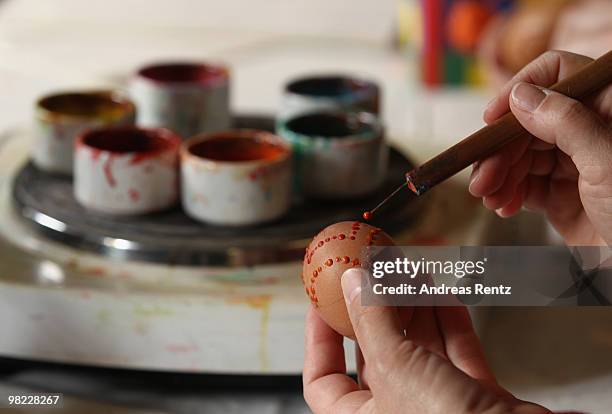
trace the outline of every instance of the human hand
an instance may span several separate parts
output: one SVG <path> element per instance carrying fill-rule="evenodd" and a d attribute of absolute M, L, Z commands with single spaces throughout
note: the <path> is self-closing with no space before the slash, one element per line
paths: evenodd
<path fill-rule="evenodd" d="M 359 383 L 346 375 L 343 337 L 327 326 L 311 307 L 306 320 L 306 352 L 303 378 L 305 399 L 314 413 L 401 413 L 430 414 L 437 413 L 538 414 L 551 413 L 544 408 L 518 400 L 498 386 L 486 362 L 478 339 L 473 329 L 468 312 L 465 307 L 427 307 L 405 308 L 361 306 L 361 278 L 368 276 L 363 269 L 354 268 L 346 271 L 342 278 L 343 291 L 360 350 L 358 358 Z"/>
<path fill-rule="evenodd" d="M 476 163 L 473 170 L 469 190 L 472 195 L 483 198 L 484 205 L 502 217 L 514 215 L 524 206 L 532 210 L 544 212 L 551 223 L 569 245 L 583 245 L 612 244 L 612 85 L 583 103 L 544 88 L 577 71 L 593 59 L 567 52 L 554 51 L 543 54 L 515 75 L 489 104 L 484 114 L 485 122 L 491 123 L 510 110 L 531 136 L 515 140 L 493 155 Z"/>

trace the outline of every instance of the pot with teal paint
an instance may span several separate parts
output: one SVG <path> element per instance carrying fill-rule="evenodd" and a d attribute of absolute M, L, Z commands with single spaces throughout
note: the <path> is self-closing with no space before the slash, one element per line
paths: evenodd
<path fill-rule="evenodd" d="M 380 111 L 380 89 L 376 82 L 365 77 L 341 74 L 315 74 L 293 79 L 286 84 L 283 93 L 281 105 L 278 117 L 279 122 L 291 117 L 316 111 L 371 112 L 377 115 Z"/>
<path fill-rule="evenodd" d="M 277 126 L 277 134 L 292 144 L 294 156 L 294 192 L 298 199 L 306 197 L 326 199 L 345 199 L 361 197 L 370 194 L 381 185 L 386 175 L 388 160 L 388 148 L 384 139 L 383 127 L 376 115 L 364 112 L 350 113 L 331 111 L 322 111 L 298 115 L 279 122 Z"/>

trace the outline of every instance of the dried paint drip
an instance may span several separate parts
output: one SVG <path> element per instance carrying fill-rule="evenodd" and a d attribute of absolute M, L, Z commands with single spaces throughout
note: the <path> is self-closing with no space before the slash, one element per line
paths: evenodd
<path fill-rule="evenodd" d="M 312 304 L 322 318 L 336 331 L 346 336 L 354 338 L 354 334 L 344 302 L 340 282 L 342 275 L 348 268 L 362 266 L 360 257 L 363 247 L 393 245 L 392 239 L 382 230 L 367 224 L 358 222 L 340 222 L 326 228 L 313 239 L 305 252 L 303 270 L 305 290 Z"/>
<path fill-rule="evenodd" d="M 115 187 L 116 185 L 116 181 L 113 175 L 112 170 L 113 155 L 111 154 L 110 153 L 106 161 L 104 162 L 103 169 L 104 174 L 108 183 L 111 187 Z"/>
<path fill-rule="evenodd" d="M 140 193 L 136 190 L 132 188 L 128 190 L 128 194 L 130 198 L 133 202 L 137 202 L 140 198 Z"/>

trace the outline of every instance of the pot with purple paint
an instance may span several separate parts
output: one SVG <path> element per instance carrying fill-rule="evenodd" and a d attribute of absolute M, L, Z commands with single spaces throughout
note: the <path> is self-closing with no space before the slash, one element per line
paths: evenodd
<path fill-rule="evenodd" d="M 284 89 L 279 115 L 279 121 L 301 114 L 324 110 L 328 111 L 361 112 L 380 113 L 380 90 L 377 84 L 373 81 L 362 77 L 345 75 L 314 75 L 295 79 L 289 82 Z"/>
<path fill-rule="evenodd" d="M 179 136 L 167 129 L 148 129 L 133 127 L 115 127 L 91 130 L 81 135 L 76 141 L 74 175 L 74 195 L 79 203 L 90 210 L 108 214 L 125 215 L 143 214 L 165 209 L 175 205 L 178 200 L 178 157 L 181 140 Z"/>
<path fill-rule="evenodd" d="M 103 126 L 130 125 L 135 121 L 135 106 L 125 95 L 115 91 L 102 90 L 78 91 L 58 93 L 45 96 L 37 101 L 35 111 L 34 139 L 31 151 L 31 156 L 34 164 L 40 169 L 47 172 L 69 174 L 73 173 L 73 153 L 75 141 L 78 135 L 89 129 Z"/>
<path fill-rule="evenodd" d="M 145 127 L 160 127 L 169 128 L 185 138 L 201 133 L 212 132 L 227 129 L 231 123 L 229 103 L 229 88 L 230 78 L 229 71 L 225 66 L 194 62 L 175 62 L 155 64 L 140 69 L 133 80 L 130 89 L 131 95 L 138 107 L 138 124 Z"/>

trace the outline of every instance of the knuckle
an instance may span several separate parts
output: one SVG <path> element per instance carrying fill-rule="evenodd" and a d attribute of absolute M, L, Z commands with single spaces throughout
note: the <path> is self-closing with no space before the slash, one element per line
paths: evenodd
<path fill-rule="evenodd" d="M 409 340 L 405 340 L 399 347 L 398 352 L 406 362 L 406 366 L 413 370 L 422 370 L 427 363 L 429 353 L 424 348 Z"/>
<path fill-rule="evenodd" d="M 543 52 L 540 56 L 540 58 L 545 59 L 552 61 L 560 60 L 563 56 L 567 54 L 567 52 L 560 50 L 553 49 Z"/>
<path fill-rule="evenodd" d="M 351 305 L 354 309 L 353 314 L 355 315 L 354 326 L 354 330 L 361 332 L 369 329 L 369 326 L 375 324 L 377 317 L 381 311 L 379 307 L 373 306 L 361 306 Z"/>
<path fill-rule="evenodd" d="M 309 407 L 312 407 L 311 402 L 312 404 L 312 394 L 310 391 L 310 387 L 307 385 L 303 387 L 303 396 L 306 403 Z"/>
<path fill-rule="evenodd" d="M 560 118 L 570 122 L 583 117 L 584 113 L 584 108 L 582 104 L 575 100 L 571 99 L 564 99 L 565 102 L 561 105 L 559 113 Z"/>
<path fill-rule="evenodd" d="M 420 377 L 419 381 L 426 386 L 430 385 L 429 382 L 436 378 L 439 371 L 443 366 L 437 356 L 428 351 L 425 347 L 421 346 L 410 340 L 404 340 L 396 349 L 393 360 L 388 362 L 386 366 L 385 377 L 390 381 L 398 381 L 398 378 L 405 378 L 406 373 L 419 373 Z"/>
<path fill-rule="evenodd" d="M 549 120 L 556 122 L 561 122 L 564 124 L 571 124 L 584 118 L 586 112 L 584 107 L 581 103 L 562 94 L 554 92 L 547 94 L 537 111 L 547 115 L 547 117 L 553 117 Z"/>
<path fill-rule="evenodd" d="M 535 60 L 540 60 L 548 62 L 554 62 L 560 59 L 562 54 L 559 50 L 548 50 L 544 52 Z"/>
<path fill-rule="evenodd" d="M 306 403 L 310 408 L 310 409 L 314 411 L 315 410 L 316 402 L 321 399 L 319 394 L 314 391 L 313 392 L 312 386 L 307 385 L 303 387 L 303 397 Z"/>

